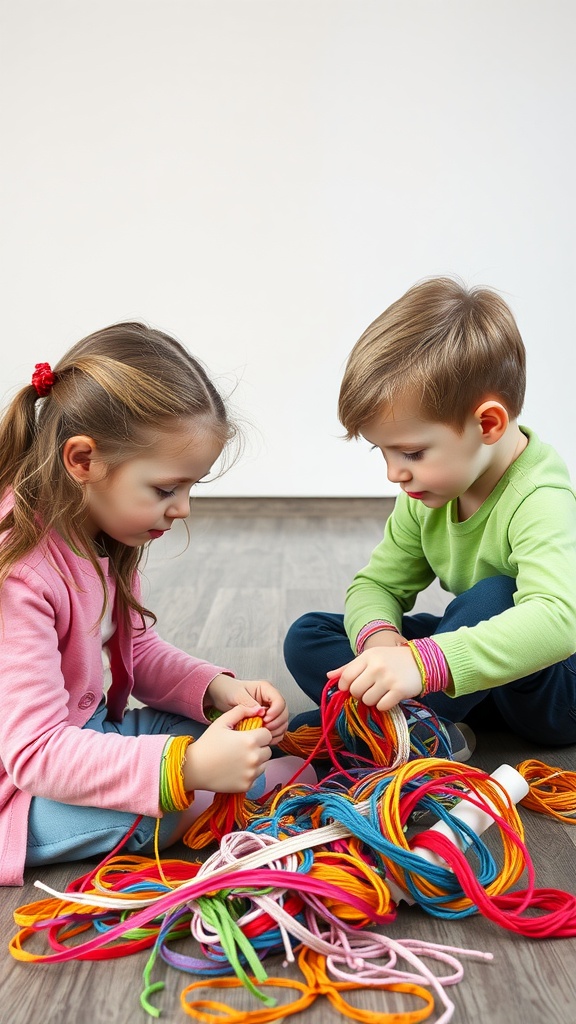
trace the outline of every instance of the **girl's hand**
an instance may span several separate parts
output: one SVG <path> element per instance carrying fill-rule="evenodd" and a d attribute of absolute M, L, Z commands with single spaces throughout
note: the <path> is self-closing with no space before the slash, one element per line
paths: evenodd
<path fill-rule="evenodd" d="M 327 673 L 329 679 L 339 677 L 338 686 L 340 690 L 346 691 L 369 707 L 375 707 L 380 711 L 387 711 L 402 700 L 418 697 L 422 691 L 422 681 L 419 669 L 409 648 L 400 646 L 377 646 L 367 649 L 352 661 L 340 668 Z"/>
<path fill-rule="evenodd" d="M 224 712 L 237 705 L 252 706 L 257 703 L 263 718 L 263 723 L 272 735 L 271 745 L 277 745 L 282 739 L 286 731 L 289 717 L 286 702 L 280 693 L 270 682 L 263 680 L 240 680 L 221 674 L 213 679 L 206 692 L 205 702 Z"/>
<path fill-rule="evenodd" d="M 253 702 L 249 705 L 239 704 L 226 712 L 208 727 L 202 736 L 188 746 L 183 767 L 184 784 L 187 791 L 199 789 L 217 793 L 248 792 L 256 778 L 264 772 L 266 763 L 271 757 L 271 732 L 265 727 L 236 732 L 236 727 L 243 718 L 258 716 L 261 708 Z"/>

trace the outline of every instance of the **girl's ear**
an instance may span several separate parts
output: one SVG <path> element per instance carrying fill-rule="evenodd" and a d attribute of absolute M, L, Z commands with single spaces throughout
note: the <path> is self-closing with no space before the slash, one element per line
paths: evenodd
<path fill-rule="evenodd" d="M 474 416 L 482 430 L 482 443 L 489 445 L 493 444 L 499 440 L 505 432 L 510 422 L 508 413 L 505 407 L 500 402 L 495 399 L 488 399 L 475 409 Z"/>
<path fill-rule="evenodd" d="M 62 457 L 65 468 L 72 478 L 82 484 L 95 481 L 101 479 L 105 473 L 105 465 L 97 456 L 96 442 L 90 437 L 83 435 L 78 435 L 70 438 L 65 442 L 62 451 Z"/>

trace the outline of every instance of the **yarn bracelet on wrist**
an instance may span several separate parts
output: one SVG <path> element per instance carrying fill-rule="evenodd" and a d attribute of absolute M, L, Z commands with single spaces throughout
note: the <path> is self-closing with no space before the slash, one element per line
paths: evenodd
<path fill-rule="evenodd" d="M 393 631 L 398 633 L 396 626 L 391 622 L 384 620 L 372 620 L 363 627 L 359 632 L 356 639 L 356 650 L 358 655 L 362 653 L 366 642 L 369 637 L 374 634 L 381 631 Z"/>
<path fill-rule="evenodd" d="M 448 665 L 441 649 L 432 639 L 427 637 L 405 642 L 402 646 L 406 646 L 410 649 L 418 667 L 422 681 L 422 689 L 419 696 L 446 690 L 450 680 Z"/>
<path fill-rule="evenodd" d="M 193 793 L 187 792 L 184 785 L 183 766 L 187 748 L 194 741 L 192 736 L 170 736 L 165 746 L 162 756 L 160 774 L 160 802 L 162 809 L 166 812 L 182 811 L 187 809 L 193 801 Z"/>

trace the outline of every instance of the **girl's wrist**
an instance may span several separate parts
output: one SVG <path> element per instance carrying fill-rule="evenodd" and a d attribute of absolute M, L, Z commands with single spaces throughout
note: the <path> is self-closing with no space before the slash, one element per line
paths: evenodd
<path fill-rule="evenodd" d="M 226 698 L 231 689 L 230 684 L 237 681 L 233 675 L 222 672 L 215 676 L 207 686 L 204 696 L 203 707 L 204 713 L 207 717 L 207 710 L 211 708 L 216 708 L 220 711 L 224 711 L 230 705 Z"/>
<path fill-rule="evenodd" d="M 160 806 L 164 812 L 182 811 L 187 809 L 194 800 L 193 786 L 188 786 L 185 777 L 185 766 L 188 749 L 194 738 L 190 736 L 170 736 L 165 746 L 162 755 L 160 770 Z"/>

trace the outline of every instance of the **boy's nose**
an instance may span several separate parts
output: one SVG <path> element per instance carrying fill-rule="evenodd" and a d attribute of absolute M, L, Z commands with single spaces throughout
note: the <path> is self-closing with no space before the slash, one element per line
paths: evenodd
<path fill-rule="evenodd" d="M 412 474 L 409 467 L 393 461 L 387 461 L 387 475 L 390 482 L 397 483 L 406 482 L 412 478 Z"/>

